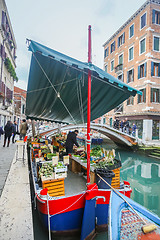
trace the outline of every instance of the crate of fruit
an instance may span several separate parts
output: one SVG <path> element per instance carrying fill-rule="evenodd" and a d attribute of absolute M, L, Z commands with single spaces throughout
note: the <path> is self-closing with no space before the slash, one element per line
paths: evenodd
<path fill-rule="evenodd" d="M 54 177 L 56 178 L 54 179 L 66 178 L 67 176 L 67 172 L 57 172 L 59 173 L 55 173 Z"/>
<path fill-rule="evenodd" d="M 49 179 L 54 179 L 53 168 L 53 167 L 52 163 L 45 163 L 43 164 L 42 165 L 42 166 L 39 171 L 39 176 L 42 177 L 40 178 L 44 180 Z"/>
<path fill-rule="evenodd" d="M 55 173 L 66 172 L 67 172 L 67 166 L 65 166 L 62 162 L 58 162 L 58 163 L 54 168 Z"/>

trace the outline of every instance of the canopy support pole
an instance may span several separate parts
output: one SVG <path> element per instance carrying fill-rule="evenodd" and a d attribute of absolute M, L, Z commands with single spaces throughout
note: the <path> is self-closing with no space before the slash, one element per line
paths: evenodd
<path fill-rule="evenodd" d="M 87 113 L 87 184 L 91 183 L 90 182 L 90 149 L 91 143 L 90 132 L 90 128 L 91 112 L 91 72 L 92 71 L 88 70 L 88 96 Z M 91 63 L 91 25 L 89 25 L 88 30 L 88 63 Z"/>
<path fill-rule="evenodd" d="M 32 135 L 34 138 L 35 134 L 35 123 L 33 119 L 32 121 Z"/>

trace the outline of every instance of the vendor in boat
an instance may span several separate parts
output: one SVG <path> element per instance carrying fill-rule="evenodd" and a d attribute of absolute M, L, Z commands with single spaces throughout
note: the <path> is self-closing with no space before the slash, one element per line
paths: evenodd
<path fill-rule="evenodd" d="M 75 132 L 69 132 L 67 136 L 67 139 L 65 145 L 66 149 L 66 153 L 68 154 L 73 152 L 73 147 L 74 143 L 78 148 L 79 146 L 78 142 L 77 144 L 77 139 L 76 138 L 78 134 L 78 130 L 73 131 Z"/>

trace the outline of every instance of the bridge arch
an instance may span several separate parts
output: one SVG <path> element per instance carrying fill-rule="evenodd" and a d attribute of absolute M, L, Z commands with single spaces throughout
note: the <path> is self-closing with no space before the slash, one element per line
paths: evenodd
<path fill-rule="evenodd" d="M 129 147 L 133 147 L 133 146 L 137 145 L 137 139 L 134 137 L 122 132 L 111 127 L 107 125 L 106 125 L 91 123 L 91 129 L 96 131 L 108 137 L 109 138 L 118 145 L 124 145 Z M 74 129 L 85 128 L 87 127 L 87 124 L 79 124 L 77 125 L 66 125 L 61 127 L 61 131 L 72 130 Z M 46 134 L 45 135 L 49 137 L 50 136 L 55 134 L 60 130 L 57 128 L 55 128 Z"/>

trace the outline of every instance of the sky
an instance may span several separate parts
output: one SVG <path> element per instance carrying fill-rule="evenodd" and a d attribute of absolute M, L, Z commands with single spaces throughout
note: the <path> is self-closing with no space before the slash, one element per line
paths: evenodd
<path fill-rule="evenodd" d="M 31 54 L 27 49 L 26 40 L 27 38 L 38 42 L 48 47 L 84 62 L 88 62 L 88 26 L 91 25 L 92 29 L 92 63 L 103 69 L 104 52 L 103 45 L 112 35 L 116 31 L 142 6 L 145 0 L 78 0 L 26 0 L 6 0 L 6 3 L 14 33 L 17 45 L 16 73 L 19 79 L 15 86 L 27 90 L 27 85 L 29 73 Z"/>

